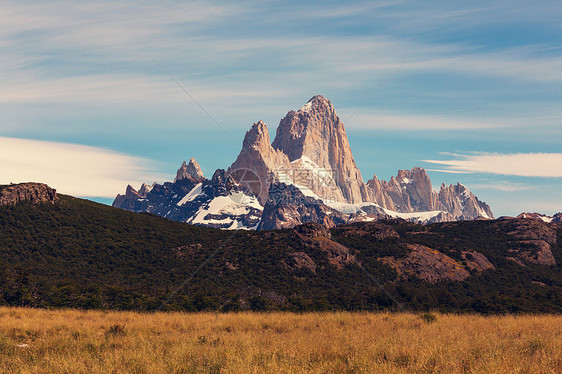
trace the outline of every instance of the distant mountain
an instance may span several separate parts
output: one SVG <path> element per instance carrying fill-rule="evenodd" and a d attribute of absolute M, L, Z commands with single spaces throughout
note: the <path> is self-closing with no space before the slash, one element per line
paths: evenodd
<path fill-rule="evenodd" d="M 264 222 L 278 223 L 274 228 L 286 227 L 289 220 L 310 217 L 332 227 L 309 223 L 279 230 L 241 231 L 230 232 L 171 221 L 148 213 L 139 214 L 59 194 L 48 186 L 37 184 L 0 186 L 0 196 L 19 196 L 16 200 L 10 198 L 0 205 L 0 305 L 149 310 L 292 310 L 365 310 L 398 309 L 494 313 L 517 312 L 562 312 L 562 223 L 531 216 L 497 220 L 476 220 L 419 225 L 399 219 L 382 219 L 376 222 L 341 223 L 340 211 L 316 203 L 293 185 L 273 185 L 269 190 L 279 198 L 266 203 L 261 217 L 275 217 Z M 161 189 L 160 196 L 189 201 L 200 199 L 197 217 L 216 213 L 230 192 L 247 193 L 224 171 L 218 171 L 210 181 L 188 178 L 151 189 Z M 219 227 L 232 217 L 242 225 L 246 204 L 237 207 L 229 206 L 232 215 L 213 217 Z M 182 197 L 180 193 L 195 184 L 201 192 Z"/>
<path fill-rule="evenodd" d="M 423 223 L 494 218 L 491 209 L 462 184 L 442 186 L 439 191 L 433 190 L 431 181 L 424 169 L 416 167 L 411 170 L 399 170 L 398 175 L 387 182 L 374 177 L 365 183 L 353 157 L 345 129 L 329 100 L 318 95 L 297 111 L 291 111 L 281 120 L 272 143 L 266 123 L 260 121 L 254 124 L 245 136 L 240 154 L 227 171 L 233 181 L 221 196 L 235 201 L 222 206 L 218 203 L 212 204 L 214 211 L 200 210 L 201 197 L 194 201 L 193 196 L 202 196 L 199 184 L 207 186 L 200 168 L 194 159 L 182 164 L 173 183 L 140 187 L 138 192 L 129 186 L 124 194 L 115 199 L 113 206 L 138 212 L 145 211 L 185 222 L 229 229 L 242 228 L 247 229 L 285 227 L 307 222 L 315 222 L 328 225 L 393 217 Z M 294 186 L 281 194 L 283 202 L 275 202 L 276 195 L 271 195 L 271 186 Z M 326 218 L 323 214 L 311 214 L 311 209 L 320 212 L 338 211 L 336 220 Z M 263 222 L 254 225 L 254 218 L 248 219 L 241 216 L 254 217 Z M 249 205 L 241 214 L 241 205 Z M 271 215 L 274 205 L 278 215 Z M 319 206 L 312 209 L 312 203 Z M 262 212 L 268 212 L 263 218 Z"/>
<path fill-rule="evenodd" d="M 204 179 L 204 175 L 200 167 L 200 166 L 194 158 L 191 158 L 188 165 L 185 160 L 179 169 L 178 169 L 176 177 L 174 182 L 185 179 L 189 179 L 198 180 Z"/>
<path fill-rule="evenodd" d="M 562 213 L 558 213 L 551 217 L 551 216 L 546 215 L 538 213 L 520 213 L 516 218 L 532 219 L 539 220 L 540 220 L 547 223 L 555 222 L 559 223 L 562 222 Z"/>
<path fill-rule="evenodd" d="M 253 192 L 237 183 L 231 175 L 223 170 L 217 170 L 209 181 L 198 174 L 184 173 L 185 167 L 185 162 L 178 172 L 178 176 L 174 183 L 167 182 L 162 185 L 154 184 L 148 189 L 144 184 L 138 192 L 132 187 L 128 186 L 125 195 L 118 195 L 113 204 L 117 207 L 135 212 L 146 212 L 155 214 L 172 220 L 216 228 L 229 229 L 257 229 L 263 208 L 259 203 Z M 192 159 L 189 166 L 196 162 Z"/>

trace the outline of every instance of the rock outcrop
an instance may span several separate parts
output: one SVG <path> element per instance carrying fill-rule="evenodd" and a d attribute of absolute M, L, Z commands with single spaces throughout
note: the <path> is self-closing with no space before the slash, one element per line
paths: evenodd
<path fill-rule="evenodd" d="M 57 198 L 56 190 L 49 187 L 48 185 L 40 183 L 23 183 L 4 186 L 0 186 L 0 205 L 13 205 L 24 202 L 28 202 L 33 204 L 46 203 L 54 203 Z"/>
<path fill-rule="evenodd" d="M 396 205 L 388 193 L 388 183 L 383 180 L 379 180 L 375 174 L 372 179 L 368 180 L 367 185 L 367 200 L 375 203 L 381 207 L 390 210 L 397 211 Z"/>
<path fill-rule="evenodd" d="M 347 265 L 353 263 L 357 263 L 356 257 L 351 252 L 348 248 L 341 244 L 331 240 L 331 233 L 326 227 L 316 223 L 312 222 L 297 226 L 293 229 L 306 246 L 318 249 L 326 253 L 328 258 L 328 262 L 336 268 L 341 269 Z"/>
<path fill-rule="evenodd" d="M 455 220 L 467 220 L 481 218 L 493 219 L 494 217 L 490 207 L 486 203 L 482 202 L 465 186 L 459 183 L 452 185 L 447 186 L 442 183 L 438 196 L 440 204 L 439 208 L 452 214 Z"/>
<path fill-rule="evenodd" d="M 402 259 L 386 258 L 380 258 L 381 262 L 385 263 L 394 268 L 401 276 L 418 278 L 429 283 L 436 283 L 442 281 L 462 281 L 469 277 L 470 273 L 460 264 L 450 257 L 434 249 L 418 244 L 412 244 L 407 246 L 411 251 L 408 256 Z"/>
<path fill-rule="evenodd" d="M 416 167 L 411 170 L 399 170 L 396 178 L 392 177 L 388 183 L 385 183 L 385 189 L 393 205 L 393 210 L 400 212 L 410 212 L 433 211 L 438 210 L 438 198 L 432 189 L 431 180 L 423 168 Z"/>
<path fill-rule="evenodd" d="M 479 273 L 486 270 L 496 270 L 495 266 L 482 254 L 476 251 L 462 251 L 462 257 L 465 261 L 468 268 L 471 270 L 477 271 Z"/>
<path fill-rule="evenodd" d="M 497 221 L 495 225 L 508 233 L 510 249 L 509 250 L 514 257 L 525 263 L 531 263 L 545 265 L 556 265 L 556 261 L 552 251 L 557 245 L 557 234 L 556 229 L 549 224 L 541 219 L 531 217 L 529 218 L 519 218 Z"/>

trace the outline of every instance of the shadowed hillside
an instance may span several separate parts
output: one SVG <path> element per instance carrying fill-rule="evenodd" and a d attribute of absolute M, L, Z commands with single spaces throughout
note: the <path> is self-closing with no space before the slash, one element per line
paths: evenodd
<path fill-rule="evenodd" d="M 426 225 L 418 225 L 399 220 L 356 223 L 329 230 L 313 223 L 284 230 L 259 232 L 237 231 L 229 232 L 174 222 L 149 214 L 138 214 L 59 194 L 55 202 L 33 204 L 26 202 L 0 207 L 0 304 L 21 306 L 154 310 L 159 308 L 190 311 L 207 310 L 364 310 L 397 309 L 492 312 L 562 312 L 561 252 L 562 230 L 558 224 L 526 219 L 460 222 Z"/>

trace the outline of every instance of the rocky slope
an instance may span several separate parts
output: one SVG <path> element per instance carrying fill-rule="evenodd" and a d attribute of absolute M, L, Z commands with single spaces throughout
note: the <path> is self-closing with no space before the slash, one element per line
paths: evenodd
<path fill-rule="evenodd" d="M 312 220 L 329 226 L 338 222 L 370 221 L 385 218 L 401 218 L 414 222 L 439 222 L 482 218 L 493 219 L 493 213 L 488 205 L 478 200 L 474 194 L 461 184 L 447 186 L 442 185 L 439 191 L 433 190 L 431 180 L 424 169 L 417 167 L 410 170 L 401 170 L 387 182 L 374 177 L 365 184 L 355 162 L 344 127 L 329 100 L 319 95 L 313 97 L 299 110 L 289 112 L 280 122 L 272 143 L 267 125 L 263 121 L 256 122 L 246 134 L 238 157 L 227 170 L 227 174 L 243 189 L 244 200 L 250 204 L 244 213 L 262 220 L 261 224 L 250 226 L 263 228 L 286 227 Z M 199 183 L 206 187 L 206 181 L 197 162 L 192 158 L 189 163 L 184 162 L 178 171 L 174 182 L 161 185 L 142 185 L 138 192 L 129 186 L 125 194 L 117 197 L 113 206 L 135 211 L 146 211 L 185 222 L 216 226 L 218 214 L 207 213 L 208 219 L 193 216 L 199 211 L 198 200 L 191 200 L 192 195 L 202 193 L 196 188 Z M 308 199 L 306 203 L 300 204 L 283 203 L 274 206 L 268 204 L 272 185 L 294 186 L 283 191 L 292 197 L 286 201 L 302 201 L 301 194 Z M 225 225 L 224 228 L 251 227 L 246 225 Z M 220 212 L 224 222 L 228 209 Z M 325 217 L 328 211 L 331 217 L 339 217 L 334 221 Z M 184 199 L 190 200 L 182 202 L 178 209 L 178 203 Z M 261 215 L 262 210 L 268 214 Z"/>
<path fill-rule="evenodd" d="M 4 186 L 0 186 L 0 205 L 14 205 L 23 202 L 29 202 L 33 204 L 46 203 L 54 203 L 57 198 L 56 190 L 51 188 L 45 184 L 39 183 L 23 183 Z"/>

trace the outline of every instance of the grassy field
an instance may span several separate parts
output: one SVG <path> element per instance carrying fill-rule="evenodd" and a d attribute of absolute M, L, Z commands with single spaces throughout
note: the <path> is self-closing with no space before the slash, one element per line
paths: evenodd
<path fill-rule="evenodd" d="M 171 313 L 143 314 L 128 312 L 111 312 L 64 310 L 55 311 L 13 308 L 0 308 L 0 371 L 12 373 L 238 373 L 476 373 L 562 373 L 562 316 L 468 316 L 433 314 L 350 313 L 321 313 L 299 314 L 281 313 L 263 314 L 249 313 L 227 314 L 204 313 L 196 314 Z"/>

